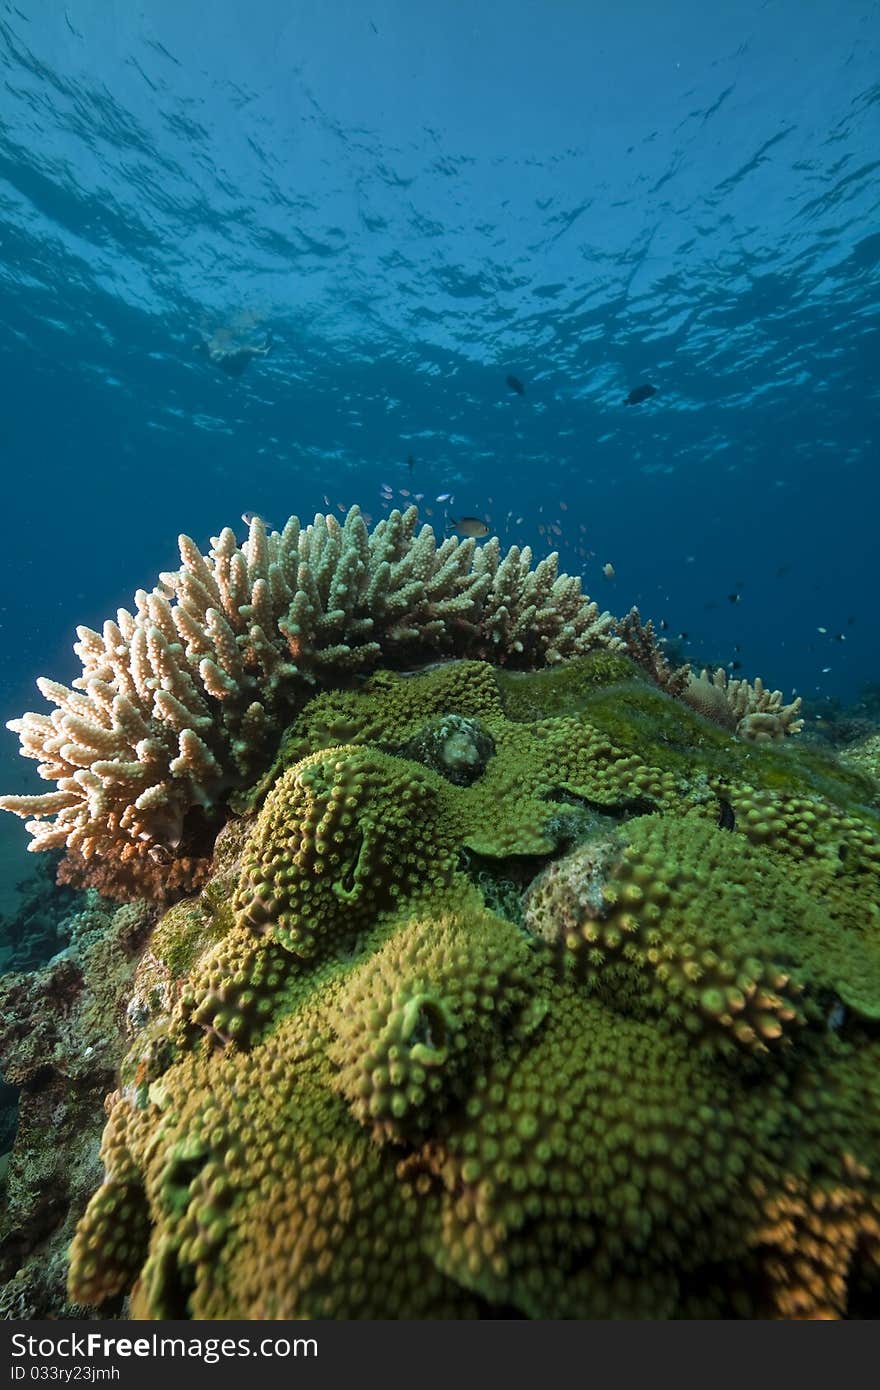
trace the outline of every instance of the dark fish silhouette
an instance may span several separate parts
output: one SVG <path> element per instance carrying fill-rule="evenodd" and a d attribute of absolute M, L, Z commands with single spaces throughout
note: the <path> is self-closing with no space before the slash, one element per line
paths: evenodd
<path fill-rule="evenodd" d="M 625 404 L 630 406 L 639 404 L 648 399 L 657 393 L 657 388 L 650 384 L 644 384 L 631 390 L 625 400 Z"/>
<path fill-rule="evenodd" d="M 489 526 L 483 519 L 467 516 L 456 519 L 450 518 L 447 524 L 450 531 L 454 530 L 464 537 L 478 539 L 489 535 Z"/>
<path fill-rule="evenodd" d="M 508 375 L 506 378 L 506 383 L 510 389 L 520 396 L 524 396 L 526 394 L 524 385 L 515 375 Z"/>
<path fill-rule="evenodd" d="M 719 808 L 719 814 L 717 823 L 719 828 L 731 831 L 735 830 L 736 826 L 736 819 L 734 810 L 730 803 L 724 798 L 719 798 L 718 802 Z"/>
<path fill-rule="evenodd" d="M 410 475 L 412 475 L 414 470 L 415 462 L 414 456 L 410 453 L 407 458 L 407 465 Z"/>

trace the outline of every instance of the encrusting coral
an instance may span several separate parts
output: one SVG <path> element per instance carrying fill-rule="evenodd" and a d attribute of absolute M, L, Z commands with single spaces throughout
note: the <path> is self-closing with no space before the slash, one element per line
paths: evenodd
<path fill-rule="evenodd" d="M 116 896 L 173 896 L 204 881 L 209 868 L 210 838 L 222 821 L 226 795 L 264 769 L 276 737 L 317 682 L 343 681 L 382 663 L 397 665 L 434 656 L 476 656 L 527 668 L 560 661 L 598 646 L 616 647 L 611 616 L 582 594 L 580 579 L 560 573 L 555 552 L 532 567 L 532 550 L 512 546 L 503 557 L 496 537 L 477 549 L 474 540 L 438 539 L 429 525 L 417 529 L 417 510 L 395 511 L 369 531 L 357 506 L 341 524 L 330 514 L 303 528 L 296 516 L 270 535 L 257 517 L 242 548 L 226 527 L 205 557 L 186 535 L 179 538 L 181 569 L 163 574 L 152 592 L 137 591 L 134 614 L 123 609 L 98 632 L 80 626 L 74 649 L 84 668 L 70 688 L 41 677 L 37 687 L 56 708 L 51 715 L 28 713 L 8 725 L 20 735 L 22 755 L 39 760 L 39 776 L 58 785 L 51 793 L 0 797 L 0 807 L 29 819 L 32 850 L 66 849 L 65 879 Z"/>
<path fill-rule="evenodd" d="M 784 750 L 733 740 L 601 650 L 548 671 L 511 676 L 476 660 L 455 661 L 418 674 L 377 673 L 357 689 L 316 695 L 285 734 L 274 769 L 243 799 L 215 880 L 159 923 L 143 966 L 149 980 L 163 967 L 174 982 L 144 1015 L 113 1096 L 102 1151 L 106 1174 L 79 1226 L 71 1251 L 70 1298 L 94 1306 L 130 1293 L 132 1314 L 142 1318 L 735 1317 L 869 1317 L 880 1289 L 880 830 L 870 778 L 817 749 Z M 438 755 L 442 720 L 480 746 L 466 779 Z"/>

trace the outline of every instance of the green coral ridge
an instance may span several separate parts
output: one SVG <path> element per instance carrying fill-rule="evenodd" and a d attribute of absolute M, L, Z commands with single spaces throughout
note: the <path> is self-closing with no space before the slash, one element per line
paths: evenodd
<path fill-rule="evenodd" d="M 546 672 L 512 677 L 478 661 L 453 662 L 407 676 L 378 673 L 357 690 L 317 695 L 286 734 L 277 764 L 247 798 L 215 881 L 163 919 L 152 938 L 152 966 L 175 977 L 164 1004 L 136 1036 L 104 1134 L 105 1182 L 88 1207 L 71 1250 L 70 1296 L 89 1304 L 130 1292 L 133 1315 L 146 1318 L 743 1317 L 868 1317 L 880 1291 L 880 833 L 871 776 L 810 750 L 738 742 L 639 678 L 620 655 L 599 653 Z"/>

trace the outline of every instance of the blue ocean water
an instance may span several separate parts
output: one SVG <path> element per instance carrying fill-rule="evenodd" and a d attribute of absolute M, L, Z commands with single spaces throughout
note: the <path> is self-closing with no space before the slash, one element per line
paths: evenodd
<path fill-rule="evenodd" d="M 441 527 L 446 492 L 456 512 L 485 516 L 504 539 L 555 550 L 603 606 L 665 620 L 696 663 L 741 662 L 741 672 L 785 691 L 850 699 L 880 672 L 875 612 L 880 326 L 880 6 L 872 0 L 755 0 L 584 5 L 565 0 L 425 4 L 396 0 L 123 4 L 121 0 L 0 2 L 0 365 L 4 390 L 1 720 L 42 707 L 34 677 L 72 678 L 74 625 L 96 626 L 175 561 L 180 530 L 202 544 L 249 508 L 275 522 L 356 503 L 375 518 L 411 493 Z M 197 347 L 216 332 L 273 348 L 237 378 L 222 373 Z M 34 766 L 17 757 L 17 738 L 2 730 L 2 790 L 36 789 Z M 24 826 L 2 816 L 4 890 L 24 865 Z M 625 406 L 628 391 L 645 382 L 658 388 L 642 405 Z"/>

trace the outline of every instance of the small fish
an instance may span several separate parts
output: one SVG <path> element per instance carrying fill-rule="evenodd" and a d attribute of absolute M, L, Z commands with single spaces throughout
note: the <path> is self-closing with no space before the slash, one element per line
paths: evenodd
<path fill-rule="evenodd" d="M 846 640 L 846 636 L 842 632 L 834 635 L 832 640 L 842 642 Z"/>
<path fill-rule="evenodd" d="M 728 663 L 728 668 L 732 671 L 736 671 L 742 669 L 742 662 L 738 660 L 734 660 Z"/>
<path fill-rule="evenodd" d="M 742 595 L 738 592 L 733 592 L 728 594 L 728 601 L 732 604 L 736 604 L 742 601 Z"/>
<path fill-rule="evenodd" d="M 259 514 L 249 510 L 247 510 L 241 513 L 241 520 L 249 527 L 254 520 L 262 520 L 264 526 L 267 532 L 270 532 L 277 529 L 272 522 Z"/>
<path fill-rule="evenodd" d="M 448 493 L 438 495 L 434 500 L 439 503 L 447 502 L 451 503 L 454 499 L 452 494 Z"/>
<path fill-rule="evenodd" d="M 830 1008 L 826 1018 L 826 1026 L 829 1032 L 836 1032 L 840 1030 L 846 1021 L 847 1015 L 846 1008 L 840 1000 L 836 1000 Z"/>
<path fill-rule="evenodd" d="M 628 406 L 640 404 L 657 393 L 658 388 L 646 383 L 637 387 L 632 389 L 626 398 L 624 403 Z"/>
<path fill-rule="evenodd" d="M 482 518 L 468 516 L 456 519 L 450 518 L 447 524 L 448 529 L 456 531 L 464 537 L 477 539 L 483 538 L 489 534 L 489 526 Z"/>
<path fill-rule="evenodd" d="M 827 628 L 823 626 L 817 626 L 817 632 L 824 635 L 827 634 Z"/>
<path fill-rule="evenodd" d="M 610 580 L 615 578 L 615 570 L 613 565 L 609 562 L 603 566 L 602 572 L 605 578 Z"/>
<path fill-rule="evenodd" d="M 506 383 L 512 391 L 521 396 L 526 394 L 524 385 L 517 377 L 511 374 L 506 376 Z"/>
<path fill-rule="evenodd" d="M 730 831 L 736 830 L 736 821 L 734 809 L 728 801 L 723 798 L 718 798 L 719 809 L 718 824 L 719 828 Z"/>
<path fill-rule="evenodd" d="M 415 462 L 414 456 L 410 453 L 407 457 L 407 466 L 411 476 L 414 470 Z"/>
<path fill-rule="evenodd" d="M 678 640 L 687 641 L 689 635 L 686 631 L 678 632 Z"/>
<path fill-rule="evenodd" d="M 661 618 L 659 624 L 661 631 L 664 631 L 668 630 L 668 623 L 665 619 Z"/>

